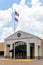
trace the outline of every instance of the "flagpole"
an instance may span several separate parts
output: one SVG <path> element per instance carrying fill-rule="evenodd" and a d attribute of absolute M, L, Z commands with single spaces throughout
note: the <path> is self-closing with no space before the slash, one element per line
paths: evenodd
<path fill-rule="evenodd" d="M 13 14 L 13 6 L 12 8 L 12 21 L 14 24 L 14 34 L 15 32 L 15 9 Z M 14 52 L 13 50 L 14 54 L 14 60 L 15 58 L 15 42 L 14 45 Z M 14 38 L 14 40 L 15 40 L 15 39 Z"/>
<path fill-rule="evenodd" d="M 14 11 L 14 34 L 15 32 L 15 9 Z M 14 60 L 15 58 L 15 41 L 14 43 Z M 14 40 L 15 40 L 15 39 L 14 38 Z"/>
<path fill-rule="evenodd" d="M 15 12 L 13 14 L 13 5 L 12 8 L 11 7 L 12 11 L 12 22 L 14 22 L 14 28 L 13 26 L 14 30 L 14 34 L 15 32 L 15 22 L 14 18 Z M 13 4 L 13 1 L 12 0 L 8 2 L 10 3 L 8 4 L 12 3 Z"/>
<path fill-rule="evenodd" d="M 16 27 L 15 24 L 16 26 L 15 22 L 19 21 L 18 20 L 15 16 L 19 16 L 19 14 L 15 11 L 17 10 L 14 10 L 14 34 L 15 32 Z M 15 57 L 15 41 L 14 43 L 14 59 Z M 12 12 L 13 12 L 13 8 L 12 7 Z M 13 15 L 12 18 L 13 20 Z M 14 40 L 15 40 L 15 39 L 14 38 Z M 12 13 L 12 14 L 13 14 L 13 13 Z"/>
<path fill-rule="evenodd" d="M 13 25 L 14 23 L 14 28 L 13 26 L 14 30 L 14 34 L 15 32 L 15 20 L 14 15 L 15 17 L 15 10 L 13 13 L 13 6 L 11 7 L 12 11 L 12 14 L 11 14 Z M 14 58 L 15 60 L 15 43 L 13 43 L 14 45 L 14 48 L 11 49 L 14 49 L 14 52 L 13 50 L 14 54 Z M 14 1 L 9 1 L 9 5 L 10 3 L 11 2 L 13 5 L 13 2 Z M 14 40 L 15 40 L 15 39 L 14 38 Z M 13 46 L 13 45 L 12 45 L 12 46 Z"/>
<path fill-rule="evenodd" d="M 15 9 L 14 11 L 14 34 L 15 32 Z"/>
<path fill-rule="evenodd" d="M 15 32 L 15 9 L 13 14 L 13 6 L 12 8 L 12 20 L 14 24 L 14 34 Z"/>

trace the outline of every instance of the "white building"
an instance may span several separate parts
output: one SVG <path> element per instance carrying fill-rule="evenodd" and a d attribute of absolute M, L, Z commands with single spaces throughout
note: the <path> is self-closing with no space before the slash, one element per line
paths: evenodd
<path fill-rule="evenodd" d="M 29 33 L 27 33 L 22 31 L 18 31 L 16 32 L 7 38 L 5 40 L 4 47 L 5 45 L 4 50 L 4 55 L 5 57 L 9 57 L 12 58 L 12 56 L 15 60 L 16 58 L 19 59 L 27 59 L 25 58 L 30 59 L 35 59 L 39 57 L 40 55 L 41 57 L 41 39 L 38 37 Z"/>

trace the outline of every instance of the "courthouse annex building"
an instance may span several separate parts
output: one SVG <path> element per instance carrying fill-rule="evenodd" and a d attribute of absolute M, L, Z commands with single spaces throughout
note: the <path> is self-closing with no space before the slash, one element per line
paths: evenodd
<path fill-rule="evenodd" d="M 16 32 L 7 38 L 5 39 L 4 48 L 4 57 L 6 57 L 18 59 L 35 59 L 41 57 L 41 39 L 38 37 L 29 33 L 27 33 L 22 31 L 18 31 Z"/>

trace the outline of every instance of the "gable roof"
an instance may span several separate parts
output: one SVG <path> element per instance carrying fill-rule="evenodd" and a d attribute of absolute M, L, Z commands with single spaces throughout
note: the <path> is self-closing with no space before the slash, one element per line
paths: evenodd
<path fill-rule="evenodd" d="M 20 30 L 16 32 L 5 39 L 5 40 L 12 39 L 23 38 L 37 38 L 41 40 L 39 37 L 29 33 L 28 33 Z M 21 33 L 21 37 L 16 36 L 18 35 L 16 34 Z"/>

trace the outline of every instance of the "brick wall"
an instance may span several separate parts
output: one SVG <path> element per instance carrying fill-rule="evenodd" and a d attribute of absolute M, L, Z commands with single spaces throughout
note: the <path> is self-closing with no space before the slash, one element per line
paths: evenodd
<path fill-rule="evenodd" d="M 41 41 L 41 56 L 43 56 L 43 38 Z"/>
<path fill-rule="evenodd" d="M 0 51 L 4 51 L 4 42 L 0 42 Z"/>

